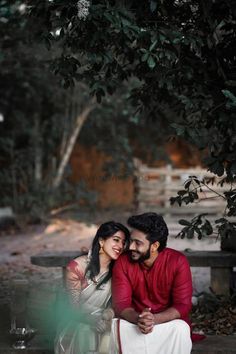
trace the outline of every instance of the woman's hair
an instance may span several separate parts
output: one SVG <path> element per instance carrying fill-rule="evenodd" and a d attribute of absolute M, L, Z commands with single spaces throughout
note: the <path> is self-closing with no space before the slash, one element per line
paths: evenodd
<path fill-rule="evenodd" d="M 160 245 L 158 249 L 159 253 L 161 251 L 166 247 L 168 234 L 168 229 L 166 224 L 162 216 L 152 212 L 149 212 L 138 215 L 132 216 L 128 219 L 128 225 L 133 228 L 138 230 L 146 234 L 146 238 L 150 243 L 151 244 L 157 241 L 161 244 Z"/>
<path fill-rule="evenodd" d="M 89 263 L 87 267 L 86 272 L 91 280 L 94 281 L 95 277 L 99 274 L 100 270 L 100 262 L 99 257 L 100 245 L 99 240 L 101 239 L 105 240 L 113 236 L 116 232 L 121 231 L 124 233 L 125 237 L 125 243 L 128 244 L 130 236 L 130 232 L 129 231 L 125 226 L 120 223 L 112 221 L 111 221 L 101 224 L 97 231 L 92 243 L 91 255 Z M 112 273 L 112 269 L 114 262 L 115 261 L 111 260 L 108 273 L 104 278 L 97 286 L 98 289 L 102 284 L 107 282 L 111 277 Z"/>

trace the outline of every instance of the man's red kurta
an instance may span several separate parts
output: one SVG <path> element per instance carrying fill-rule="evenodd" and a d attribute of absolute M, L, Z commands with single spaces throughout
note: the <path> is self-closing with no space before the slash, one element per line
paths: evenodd
<path fill-rule="evenodd" d="M 115 263 L 113 270 L 112 281 L 112 292 L 113 306 L 118 316 L 124 309 L 132 307 L 139 313 L 145 308 L 151 308 L 151 313 L 158 313 L 163 311 L 170 307 L 174 307 L 180 314 L 182 319 L 189 323 L 188 315 L 191 309 L 192 287 L 192 281 L 190 267 L 187 258 L 180 252 L 166 247 L 158 256 L 151 268 L 147 269 L 144 265 L 136 262 L 131 262 L 128 254 L 122 254 Z"/>

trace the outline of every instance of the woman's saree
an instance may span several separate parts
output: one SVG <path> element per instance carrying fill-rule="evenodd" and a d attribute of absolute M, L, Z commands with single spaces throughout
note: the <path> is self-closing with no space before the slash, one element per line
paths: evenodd
<path fill-rule="evenodd" d="M 97 290 L 97 283 L 92 282 L 85 288 L 81 292 L 79 296 L 79 301 L 76 308 L 72 307 L 72 317 L 58 334 L 55 339 L 55 343 L 54 350 L 55 354 L 78 354 L 99 353 L 99 348 L 102 337 L 96 330 L 94 326 L 86 323 L 86 316 L 91 316 L 100 317 L 105 308 L 107 308 L 111 295 L 111 280 L 102 285 Z M 99 284 L 107 274 L 107 272 L 101 275 L 97 281 Z"/>

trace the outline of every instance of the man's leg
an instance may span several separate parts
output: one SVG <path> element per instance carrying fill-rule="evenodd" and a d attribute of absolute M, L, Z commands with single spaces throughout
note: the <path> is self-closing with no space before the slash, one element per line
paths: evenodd
<path fill-rule="evenodd" d="M 167 329 L 168 335 L 167 339 L 167 344 L 168 344 L 166 353 L 175 354 L 191 354 L 192 344 L 189 325 L 184 321 L 182 320 L 174 320 L 162 325 L 164 325 L 168 327 L 163 330 Z"/>
<path fill-rule="evenodd" d="M 122 354 L 144 354 L 142 353 L 151 354 L 190 354 L 191 352 L 192 344 L 190 336 L 190 328 L 187 323 L 181 320 L 174 320 L 169 322 L 154 326 L 153 332 L 146 335 L 141 333 L 137 326 L 124 320 L 119 320 L 115 319 L 113 322 L 111 336 L 111 345 L 110 354 L 114 354 L 122 352 Z"/>

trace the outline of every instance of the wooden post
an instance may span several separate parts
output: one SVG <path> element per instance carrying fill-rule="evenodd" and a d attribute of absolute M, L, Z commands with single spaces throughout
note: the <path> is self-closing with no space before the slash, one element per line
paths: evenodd
<path fill-rule="evenodd" d="M 218 295 L 230 295 L 230 279 L 232 270 L 233 269 L 229 268 L 211 267 L 211 287 L 214 292 Z"/>
<path fill-rule="evenodd" d="M 64 267 L 66 266 L 62 267 L 62 275 L 63 285 L 66 289 L 66 267 Z"/>
<path fill-rule="evenodd" d="M 172 171 L 172 167 L 169 163 L 166 167 L 166 175 L 164 176 L 165 180 L 164 185 L 164 193 L 163 193 L 165 197 L 164 204 L 164 206 L 168 212 L 167 211 L 165 217 L 170 217 L 171 210 L 170 209 L 170 200 L 169 202 L 170 194 L 169 196 L 170 187 L 172 183 L 172 176 L 170 172 Z"/>

